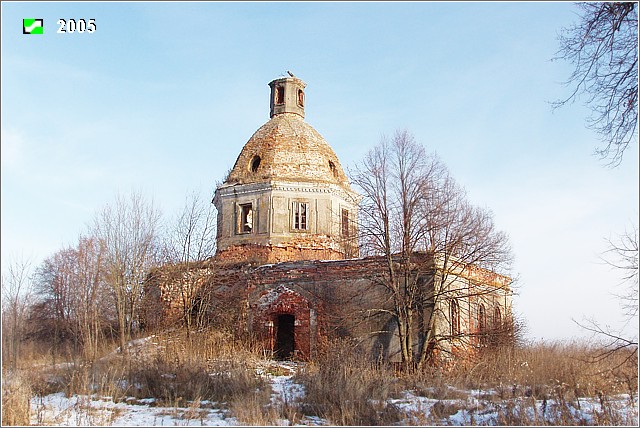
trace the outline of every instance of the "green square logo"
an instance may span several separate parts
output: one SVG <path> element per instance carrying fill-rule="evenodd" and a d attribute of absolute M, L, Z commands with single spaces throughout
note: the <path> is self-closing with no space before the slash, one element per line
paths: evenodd
<path fill-rule="evenodd" d="M 44 19 L 39 19 L 30 18 L 28 19 L 23 19 L 23 34 L 43 34 Z"/>

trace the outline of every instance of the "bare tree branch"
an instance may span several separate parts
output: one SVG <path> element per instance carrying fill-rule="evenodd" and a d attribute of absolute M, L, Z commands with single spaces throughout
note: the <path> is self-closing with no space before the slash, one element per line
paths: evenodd
<path fill-rule="evenodd" d="M 601 148 L 596 149 L 596 153 L 602 160 L 607 159 L 610 166 L 617 166 L 621 161 L 624 153 L 630 144 L 637 142 L 638 120 L 638 27 L 637 2 L 586 2 L 577 4 L 582 11 L 580 22 L 562 30 L 558 37 L 560 48 L 554 60 L 562 59 L 571 63 L 575 68 L 563 85 L 572 87 L 572 93 L 566 98 L 553 102 L 553 108 L 559 108 L 578 99 L 582 95 L 586 96 L 586 104 L 591 108 L 592 114 L 587 120 L 588 126 L 599 134 L 604 144 Z"/>

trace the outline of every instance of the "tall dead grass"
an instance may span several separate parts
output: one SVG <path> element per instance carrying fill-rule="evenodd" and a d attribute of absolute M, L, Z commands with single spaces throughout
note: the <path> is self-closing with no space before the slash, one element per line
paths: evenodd
<path fill-rule="evenodd" d="M 2 426 L 12 425 L 14 426 L 29 425 L 30 400 L 32 395 L 32 390 L 25 374 L 17 371 L 9 372 L 3 370 L 2 381 Z"/>
<path fill-rule="evenodd" d="M 316 363 L 308 364 L 302 372 L 295 378 L 305 386 L 306 394 L 300 406 L 304 414 L 316 415 L 328 420 L 331 424 L 346 425 L 387 425 L 398 422 L 400 418 L 398 410 L 386 401 L 399 393 L 399 385 L 392 371 L 375 365 L 357 345 L 347 340 L 337 340 L 329 344 Z"/>
<path fill-rule="evenodd" d="M 128 394 L 138 398 L 153 397 L 167 403 L 177 403 L 196 400 L 206 400 L 218 402 L 224 402 L 253 394 L 255 391 L 267 388 L 266 381 L 257 375 L 254 368 L 259 353 L 251 351 L 251 344 L 240 342 L 228 335 L 211 330 L 204 330 L 191 335 L 175 334 L 157 337 L 155 341 L 158 348 L 153 357 L 146 360 L 141 358 L 131 362 L 128 372 Z"/>
<path fill-rule="evenodd" d="M 417 373 L 399 374 L 384 365 L 378 365 L 368 360 L 368 354 L 350 340 L 339 340 L 330 343 L 315 362 L 301 366 L 293 380 L 304 384 L 306 394 L 299 402 L 273 403 L 269 382 L 257 375 L 255 369 L 263 358 L 261 350 L 228 334 L 210 329 L 187 335 L 179 330 L 133 342 L 126 355 L 106 351 L 94 364 L 73 361 L 62 364 L 35 355 L 31 361 L 41 363 L 32 368 L 27 377 L 18 372 L 3 372 L 2 425 L 29 425 L 30 397 L 60 392 L 66 395 L 111 397 L 115 402 L 129 398 L 155 398 L 157 405 L 197 408 L 202 401 L 208 400 L 228 409 L 240 423 L 250 425 L 279 425 L 285 420 L 296 424 L 305 415 L 316 415 L 335 425 L 388 425 L 400 423 L 406 416 L 388 401 L 398 397 L 403 390 L 413 390 L 417 395 L 442 400 L 442 408 L 433 405 L 428 421 L 436 422 L 457 408 L 446 408 L 447 400 L 466 400 L 469 388 L 487 391 L 484 398 L 500 404 L 496 423 L 510 425 L 575 424 L 628 425 L 632 422 L 624 412 L 617 412 L 615 396 L 622 393 L 637 397 L 638 361 L 621 351 L 603 359 L 595 358 L 603 352 L 594 345 L 578 343 L 541 343 L 484 350 L 475 359 L 446 368 L 431 367 Z M 590 411 L 588 420 L 579 409 L 585 397 L 596 398 L 598 405 Z"/>
<path fill-rule="evenodd" d="M 134 398 L 154 398 L 157 405 L 176 407 L 186 407 L 191 403 L 206 400 L 220 403 L 246 399 L 261 391 L 270 389 L 267 382 L 255 373 L 255 362 L 259 357 L 250 344 L 241 342 L 224 333 L 212 330 L 205 330 L 186 336 L 181 330 L 134 341 L 125 354 L 110 352 L 93 363 L 69 363 L 43 367 L 30 376 L 28 392 L 41 396 L 63 391 L 67 397 L 75 395 L 109 397 L 116 402 Z"/>
<path fill-rule="evenodd" d="M 430 368 L 419 373 L 401 376 L 404 385 L 418 394 L 436 399 L 460 399 L 470 389 L 485 391 L 482 398 L 498 405 L 496 424 L 503 425 L 634 425 L 633 412 L 621 411 L 621 406 L 633 409 L 638 390 L 638 358 L 630 358 L 634 350 L 622 350 L 600 359 L 604 349 L 587 343 L 569 342 L 543 342 L 524 346 L 488 349 L 469 361 L 461 361 L 446 369 Z M 586 397 L 598 404 L 583 412 Z M 622 403 L 619 398 L 620 394 L 628 394 L 628 400 Z M 634 415 L 637 421 L 637 405 Z"/>
<path fill-rule="evenodd" d="M 514 393 L 513 388 L 524 388 L 524 394 L 543 399 L 555 390 L 577 397 L 595 397 L 602 394 L 611 395 L 626 393 L 635 396 L 638 386 L 638 361 L 634 358 L 629 359 L 626 351 L 622 350 L 604 359 L 595 358 L 604 351 L 595 345 L 575 342 L 542 342 L 533 345 L 518 347 L 503 347 L 481 353 L 475 361 L 467 365 L 459 365 L 452 370 L 450 377 L 456 380 L 457 385 L 466 388 L 478 388 L 489 387 L 501 389 Z"/>

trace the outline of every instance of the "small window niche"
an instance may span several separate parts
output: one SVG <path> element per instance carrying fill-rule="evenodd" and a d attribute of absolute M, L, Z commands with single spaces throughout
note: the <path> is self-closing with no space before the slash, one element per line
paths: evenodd
<path fill-rule="evenodd" d="M 460 334 L 460 314 L 457 301 L 453 299 L 450 304 L 450 315 L 451 335 L 454 337 Z"/>
<path fill-rule="evenodd" d="M 239 204 L 239 219 L 240 219 L 238 231 L 240 233 L 252 233 L 253 229 L 253 203 L 248 203 L 246 204 Z"/>
<path fill-rule="evenodd" d="M 341 214 L 341 225 L 342 237 L 347 238 L 351 237 L 350 236 L 349 213 L 350 212 L 346 209 L 342 209 Z"/>
<path fill-rule="evenodd" d="M 261 157 L 257 155 L 255 155 L 252 159 L 250 163 L 250 169 L 253 173 L 257 172 L 261 162 Z"/>
<path fill-rule="evenodd" d="M 481 333 L 485 333 L 486 331 L 486 313 L 484 304 L 480 303 L 478 309 L 478 332 Z"/>
<path fill-rule="evenodd" d="M 330 159 L 328 162 L 329 168 L 334 177 L 338 178 L 338 173 L 335 164 Z"/>
<path fill-rule="evenodd" d="M 280 104 L 284 104 L 284 87 L 282 86 L 277 86 L 276 89 L 275 100 L 275 104 L 282 105 Z"/>
<path fill-rule="evenodd" d="M 297 102 L 298 106 L 303 107 L 304 107 L 304 94 L 303 90 L 299 89 L 298 88 L 297 97 Z"/>
<path fill-rule="evenodd" d="M 308 230 L 308 203 L 304 202 L 293 201 L 293 230 Z"/>
<path fill-rule="evenodd" d="M 502 325 L 502 318 L 500 309 L 497 305 L 494 309 L 493 323 L 495 328 L 499 329 Z"/>

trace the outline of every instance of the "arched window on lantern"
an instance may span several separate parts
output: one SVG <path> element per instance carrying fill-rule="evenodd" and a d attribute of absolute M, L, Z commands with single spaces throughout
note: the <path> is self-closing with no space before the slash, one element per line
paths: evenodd
<path fill-rule="evenodd" d="M 280 104 L 284 104 L 284 87 L 282 86 L 277 86 L 276 89 L 275 104 L 282 105 Z"/>

